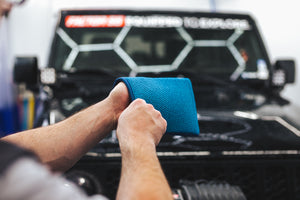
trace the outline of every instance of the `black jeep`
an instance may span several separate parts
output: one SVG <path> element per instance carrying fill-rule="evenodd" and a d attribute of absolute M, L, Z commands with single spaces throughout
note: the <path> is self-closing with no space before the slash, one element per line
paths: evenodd
<path fill-rule="evenodd" d="M 279 60 L 275 63 L 271 64 L 259 32 L 253 19 L 248 15 L 188 12 L 152 11 L 106 10 L 63 10 L 54 37 L 48 67 L 38 71 L 36 61 L 32 58 L 16 58 L 15 77 L 17 82 L 25 81 L 30 88 L 38 88 L 44 99 L 44 110 L 37 118 L 36 126 L 55 123 L 90 105 L 103 99 L 107 96 L 115 79 L 121 76 L 172 77 L 189 77 L 192 82 L 197 105 L 200 135 L 196 137 L 165 135 L 157 148 L 157 153 L 166 176 L 173 190 L 175 199 L 200 199 L 206 195 L 208 199 L 225 199 L 227 194 L 243 193 L 245 198 L 254 200 L 281 199 L 300 199 L 300 110 L 287 100 L 281 97 L 280 93 L 286 83 L 294 83 L 295 65 L 293 60 Z M 79 184 L 89 194 L 102 193 L 111 198 L 115 197 L 120 175 L 121 156 L 114 130 L 110 135 L 84 156 L 65 176 Z M 31 71 L 32 77 L 27 79 L 22 76 L 24 71 Z"/>

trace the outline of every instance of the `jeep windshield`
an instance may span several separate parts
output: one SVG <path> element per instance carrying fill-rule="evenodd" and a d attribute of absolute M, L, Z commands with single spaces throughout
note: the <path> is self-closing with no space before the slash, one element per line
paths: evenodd
<path fill-rule="evenodd" d="M 237 15 L 213 14 L 181 12 L 163 12 L 105 11 L 80 11 L 63 13 L 56 32 L 48 66 L 55 68 L 58 73 L 83 76 L 100 79 L 113 79 L 120 76 L 183 76 L 191 79 L 195 90 L 200 86 L 210 87 L 223 83 L 229 91 L 221 91 L 216 95 L 220 96 L 234 92 L 228 83 L 242 83 L 237 85 L 253 85 L 257 88 L 264 88 L 269 78 L 270 64 L 265 50 L 253 21 L 248 15 Z M 231 98 L 240 99 L 241 94 L 236 94 L 240 97 L 229 97 L 225 105 L 237 104 Z M 206 92 L 202 89 L 194 92 L 197 100 L 198 93 Z M 210 108 L 207 102 L 203 107 Z M 213 102 L 212 106 L 219 105 Z M 211 87 L 205 89 L 211 91 Z M 108 84 L 112 84 L 111 80 Z"/>

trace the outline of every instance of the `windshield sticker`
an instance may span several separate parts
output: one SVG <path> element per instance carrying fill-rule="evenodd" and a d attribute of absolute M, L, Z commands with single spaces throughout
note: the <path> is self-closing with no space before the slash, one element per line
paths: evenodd
<path fill-rule="evenodd" d="M 254 79 L 267 80 L 269 77 L 269 73 L 266 61 L 262 59 L 258 59 L 257 62 L 257 71 L 255 72 L 243 72 L 241 76 L 242 76 L 243 79 Z"/>
<path fill-rule="evenodd" d="M 267 80 L 269 77 L 269 73 L 266 62 L 264 62 L 266 61 L 262 59 L 258 59 L 257 62 L 257 73 L 258 79 L 265 80 Z"/>
<path fill-rule="evenodd" d="M 251 27 L 248 21 L 244 19 L 235 19 L 229 18 L 225 19 L 221 18 L 207 18 L 203 17 L 199 18 L 195 17 L 185 17 L 184 20 L 184 26 L 185 28 L 202 29 L 219 29 L 226 30 L 224 29 L 231 30 L 237 29 L 242 30 L 249 30 L 252 28 Z"/>
<path fill-rule="evenodd" d="M 139 27 L 150 27 L 154 28 L 163 27 L 182 27 L 183 23 L 183 22 L 182 18 L 175 16 L 126 16 L 126 26 Z"/>
<path fill-rule="evenodd" d="M 184 17 L 174 16 L 156 15 L 145 16 L 137 15 L 133 16 L 117 15 L 68 15 L 65 19 L 65 26 L 68 28 L 99 28 L 122 27 L 126 26 L 131 27 L 156 28 L 170 27 L 171 28 L 177 28 L 184 27 L 182 28 L 201 29 L 211 29 L 234 30 L 236 29 L 241 30 L 250 30 L 251 26 L 246 19 L 219 18 L 193 17 Z"/>
<path fill-rule="evenodd" d="M 125 16 L 123 15 L 70 15 L 65 17 L 65 26 L 68 28 L 96 28 L 115 27 L 124 27 L 125 23 Z"/>

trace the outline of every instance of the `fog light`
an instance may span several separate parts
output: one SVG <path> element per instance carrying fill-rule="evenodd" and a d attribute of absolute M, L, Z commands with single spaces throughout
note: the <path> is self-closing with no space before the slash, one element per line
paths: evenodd
<path fill-rule="evenodd" d="M 56 78 L 55 69 L 53 68 L 44 68 L 46 69 L 42 69 L 41 72 L 41 82 L 44 84 L 54 84 L 56 82 Z"/>
<path fill-rule="evenodd" d="M 276 70 L 273 75 L 273 81 L 272 79 L 273 85 L 278 86 L 284 86 L 284 85 L 286 81 L 285 77 L 286 75 L 284 71 L 282 70 Z"/>

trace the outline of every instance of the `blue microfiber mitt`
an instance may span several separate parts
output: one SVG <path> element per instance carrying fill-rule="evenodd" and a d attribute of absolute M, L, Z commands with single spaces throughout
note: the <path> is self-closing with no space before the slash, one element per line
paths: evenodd
<path fill-rule="evenodd" d="M 128 89 L 131 100 L 132 101 L 138 98 L 144 99 L 148 103 L 152 104 L 154 108 L 161 112 L 162 116 L 166 119 L 167 123 L 167 129 L 166 133 L 169 133 L 179 135 L 199 135 L 199 127 L 197 117 L 197 113 L 192 85 L 189 79 L 185 78 L 156 78 L 134 77 L 122 77 L 115 80 L 114 86 L 121 81 L 125 83 Z"/>

